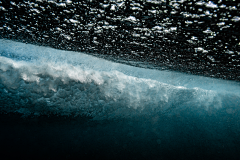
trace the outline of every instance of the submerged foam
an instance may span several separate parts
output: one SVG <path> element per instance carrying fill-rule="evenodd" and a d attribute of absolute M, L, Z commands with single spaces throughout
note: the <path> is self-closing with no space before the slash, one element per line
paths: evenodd
<path fill-rule="evenodd" d="M 27 115 L 47 115 L 51 114 L 66 115 L 87 115 L 96 118 L 112 118 L 120 116 L 128 117 L 129 116 L 156 113 L 174 113 L 184 108 L 194 108 L 201 112 L 207 111 L 210 109 L 229 108 L 234 108 L 239 107 L 240 91 L 239 83 L 235 82 L 185 74 L 176 72 L 162 71 L 139 68 L 111 62 L 78 52 L 65 51 L 39 46 L 27 44 L 1 39 L 0 42 L 0 89 L 1 94 L 0 99 L 1 102 L 0 109 L 5 112 L 18 112 Z"/>

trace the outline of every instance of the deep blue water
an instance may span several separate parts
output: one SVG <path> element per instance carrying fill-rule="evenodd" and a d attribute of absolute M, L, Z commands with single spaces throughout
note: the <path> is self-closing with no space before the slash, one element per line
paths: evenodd
<path fill-rule="evenodd" d="M 210 116 L 203 117 L 191 116 L 182 112 L 180 116 L 174 116 L 170 117 L 165 115 L 158 115 L 146 117 L 138 117 L 134 119 L 124 119 L 101 121 L 89 121 L 85 119 L 77 118 L 37 117 L 39 118 L 22 119 L 17 116 L 11 115 L 1 115 L 1 141 L 2 155 L 4 156 L 17 158 L 22 157 L 29 159 L 35 158 L 58 159 L 56 158 L 73 159 L 99 159 L 103 158 L 108 159 L 238 159 L 239 151 L 239 119 L 237 115 L 231 118 Z"/>

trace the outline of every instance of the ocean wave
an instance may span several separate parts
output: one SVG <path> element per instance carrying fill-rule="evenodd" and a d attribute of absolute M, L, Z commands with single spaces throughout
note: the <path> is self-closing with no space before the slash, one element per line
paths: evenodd
<path fill-rule="evenodd" d="M 134 67 L 111 62 L 78 52 L 63 51 L 46 47 L 32 45 L 1 39 L 0 50 L 0 110 L 7 113 L 14 112 L 20 113 L 26 116 L 53 115 L 83 115 L 92 117 L 95 119 L 101 119 L 123 117 L 129 117 L 147 114 L 176 114 L 182 110 L 194 110 L 197 114 L 206 113 L 210 110 L 214 110 L 223 109 L 227 112 L 236 110 L 239 106 L 240 94 L 240 87 L 238 82 L 222 80 L 167 71 L 160 71 Z"/>

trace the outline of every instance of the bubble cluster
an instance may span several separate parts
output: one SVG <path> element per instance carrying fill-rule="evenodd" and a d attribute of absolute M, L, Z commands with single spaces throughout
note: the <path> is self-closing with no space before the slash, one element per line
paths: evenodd
<path fill-rule="evenodd" d="M 240 69 L 239 60 L 240 51 L 239 30 L 240 17 L 239 12 L 240 4 L 236 1 L 202 1 L 176 0 L 172 1 L 162 0 L 85 0 L 81 1 L 69 0 L 43 0 L 13 1 L 0 1 L 0 37 L 46 46 L 67 50 L 82 51 L 111 60 L 142 67 L 161 69 L 171 69 L 201 75 L 226 79 L 239 80 L 240 76 L 238 70 Z M 133 61 L 142 63 L 143 64 L 133 63 Z M 197 48 L 203 48 L 199 51 Z"/>

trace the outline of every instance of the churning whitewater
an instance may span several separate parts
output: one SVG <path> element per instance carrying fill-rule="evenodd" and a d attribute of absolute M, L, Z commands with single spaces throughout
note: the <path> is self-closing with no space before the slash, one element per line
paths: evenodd
<path fill-rule="evenodd" d="M 53 115 L 83 115 L 92 117 L 95 119 L 108 119 L 120 117 L 129 117 L 147 114 L 176 114 L 181 111 L 186 110 L 191 110 L 198 114 L 206 114 L 210 111 L 222 109 L 228 114 L 232 114 L 239 108 L 240 94 L 240 87 L 239 82 L 229 81 L 169 71 L 162 71 L 139 68 L 112 62 L 81 53 L 77 52 L 59 50 L 46 47 L 22 43 L 9 40 L 0 39 L 0 110 L 7 113 L 14 112 L 20 113 L 26 116 Z"/>

